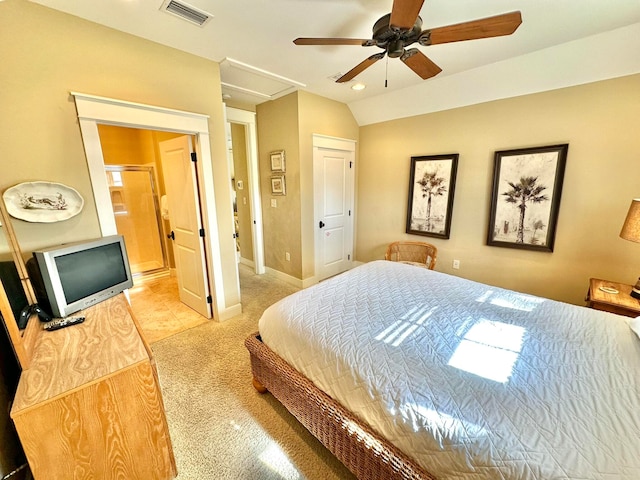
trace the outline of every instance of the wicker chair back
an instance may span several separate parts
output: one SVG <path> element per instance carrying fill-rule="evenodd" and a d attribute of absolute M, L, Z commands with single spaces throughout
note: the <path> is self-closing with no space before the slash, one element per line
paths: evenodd
<path fill-rule="evenodd" d="M 387 249 L 385 256 L 386 260 L 406 263 L 434 270 L 437 257 L 437 249 L 434 245 L 424 242 L 397 241 L 390 244 Z"/>

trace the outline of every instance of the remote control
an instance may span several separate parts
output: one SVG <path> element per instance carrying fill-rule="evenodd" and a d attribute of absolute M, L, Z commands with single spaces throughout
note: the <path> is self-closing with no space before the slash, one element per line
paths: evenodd
<path fill-rule="evenodd" d="M 46 330 L 51 331 L 59 329 L 73 325 L 81 323 L 85 320 L 85 316 L 78 316 L 76 317 L 68 317 L 55 319 L 49 322 L 45 323 L 43 328 Z"/>

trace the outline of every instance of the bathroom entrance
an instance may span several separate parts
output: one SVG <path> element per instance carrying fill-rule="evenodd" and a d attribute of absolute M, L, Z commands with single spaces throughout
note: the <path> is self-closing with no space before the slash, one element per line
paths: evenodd
<path fill-rule="evenodd" d="M 161 144 L 166 141 L 185 136 L 181 133 L 168 132 L 99 124 L 98 129 L 113 211 L 118 233 L 125 237 L 132 272 L 138 277 L 164 274 L 176 276 L 176 265 L 173 249 L 169 236 L 171 232 L 170 219 L 161 154 Z"/>
<path fill-rule="evenodd" d="M 105 165 L 106 174 L 118 233 L 125 237 L 132 274 L 150 274 L 164 272 L 168 272 L 169 265 L 166 246 L 164 240 L 162 218 L 162 198 L 159 194 L 157 184 L 156 169 L 152 166 Z M 167 216 L 165 212 L 165 221 Z"/>

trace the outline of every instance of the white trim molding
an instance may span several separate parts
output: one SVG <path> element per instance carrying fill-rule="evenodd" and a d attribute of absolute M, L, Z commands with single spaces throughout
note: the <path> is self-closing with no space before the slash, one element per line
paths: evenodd
<path fill-rule="evenodd" d="M 117 233 L 104 166 L 104 162 L 97 125 L 102 124 L 184 133 L 196 136 L 196 151 L 200 160 L 197 164 L 201 180 L 199 193 L 206 213 L 203 220 L 206 231 L 205 244 L 207 256 L 207 269 L 209 276 L 209 289 L 213 297 L 213 315 L 218 320 L 229 318 L 241 311 L 240 304 L 229 306 L 225 305 L 222 265 L 214 191 L 212 164 L 209 133 L 209 115 L 194 113 L 74 92 L 70 92 L 75 101 L 83 139 L 101 232 L 105 235 Z"/>

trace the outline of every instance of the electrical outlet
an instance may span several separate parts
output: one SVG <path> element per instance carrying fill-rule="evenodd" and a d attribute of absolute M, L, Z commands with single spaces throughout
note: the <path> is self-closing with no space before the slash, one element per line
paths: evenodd
<path fill-rule="evenodd" d="M 285 252 L 285 259 L 286 261 L 290 261 L 290 254 L 289 252 Z"/>
<path fill-rule="evenodd" d="M 460 261 L 456 259 L 454 259 L 453 262 L 453 269 L 459 269 L 460 267 Z"/>

